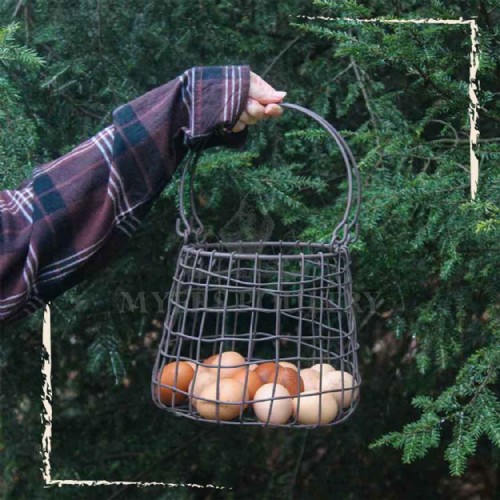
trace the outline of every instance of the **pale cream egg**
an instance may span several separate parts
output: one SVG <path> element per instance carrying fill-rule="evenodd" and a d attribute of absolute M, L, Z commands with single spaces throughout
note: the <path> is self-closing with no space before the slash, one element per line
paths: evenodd
<path fill-rule="evenodd" d="M 186 361 L 187 364 L 192 367 L 193 371 L 197 370 L 196 369 L 196 365 L 197 366 L 195 362 L 191 361 Z"/>
<path fill-rule="evenodd" d="M 293 414 L 299 423 L 312 425 L 317 424 L 326 424 L 332 422 L 338 414 L 338 405 L 335 399 L 331 394 L 327 393 L 318 394 L 318 390 L 305 391 L 292 401 L 292 406 Z"/>
<path fill-rule="evenodd" d="M 288 391 L 285 387 L 279 384 L 267 383 L 260 387 L 255 393 L 254 398 L 256 401 L 253 405 L 254 411 L 258 419 L 262 422 L 274 424 L 283 424 L 288 421 L 292 413 L 292 400 Z M 284 399 L 274 399 L 276 398 L 286 398 Z"/>
<path fill-rule="evenodd" d="M 245 394 L 244 386 L 238 381 L 231 379 L 222 379 L 218 383 L 216 381 L 206 386 L 201 392 L 197 401 L 196 408 L 202 417 L 213 420 L 231 420 L 237 417 L 244 408 L 244 401 L 249 399 L 248 394 L 248 389 Z"/>
<path fill-rule="evenodd" d="M 198 370 L 198 372 L 195 376 L 191 382 L 189 386 L 188 391 L 193 407 L 197 408 L 196 407 L 198 402 L 197 398 L 205 388 L 209 385 L 217 381 L 216 374 L 211 372 Z"/>
<path fill-rule="evenodd" d="M 331 393 L 335 398 L 339 406 L 345 408 L 351 405 L 352 400 L 357 398 L 359 394 L 359 389 L 355 387 L 354 391 L 352 386 L 356 385 L 354 379 L 350 373 L 343 371 L 334 371 L 327 373 L 323 380 L 322 387 L 322 391 L 336 391 Z"/>
<path fill-rule="evenodd" d="M 213 372 L 216 376 L 220 366 L 220 378 L 231 378 L 246 365 L 245 358 L 237 352 L 233 351 L 227 351 L 219 355 L 214 356 L 205 362 L 208 370 Z"/>
<path fill-rule="evenodd" d="M 320 376 L 324 378 L 326 374 L 330 372 L 335 371 L 335 369 L 332 365 L 325 363 L 320 363 L 313 365 L 310 369 L 315 370 L 320 374 Z"/>
<path fill-rule="evenodd" d="M 320 377 L 320 374 L 318 370 L 314 370 L 311 368 L 307 368 L 309 369 L 300 370 L 300 377 L 302 378 L 304 385 L 304 391 L 313 390 L 318 390 Z"/>

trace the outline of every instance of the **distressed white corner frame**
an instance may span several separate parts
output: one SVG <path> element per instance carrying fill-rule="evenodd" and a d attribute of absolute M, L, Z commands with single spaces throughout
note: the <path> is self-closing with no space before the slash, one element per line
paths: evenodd
<path fill-rule="evenodd" d="M 185 483 L 122 481 L 92 480 L 53 480 L 50 461 L 52 433 L 52 406 L 51 339 L 51 327 L 50 304 L 47 304 L 44 313 L 42 339 L 42 375 L 43 379 L 41 420 L 44 425 L 41 444 L 42 464 L 42 473 L 45 487 L 58 486 L 126 486 L 133 485 L 141 488 L 150 486 L 225 489 L 225 487 L 208 484 L 204 485 Z M 476 195 L 479 176 L 479 163 L 476 151 L 480 132 L 477 128 L 479 106 L 477 93 L 478 87 L 477 73 L 479 68 L 479 32 L 477 22 L 473 20 L 456 19 L 452 20 L 438 19 L 385 19 L 381 18 L 365 19 L 343 18 L 332 18 L 320 16 L 311 17 L 307 16 L 296 16 L 296 17 L 310 20 L 345 21 L 350 21 L 362 23 L 423 24 L 469 25 L 470 29 L 471 46 L 470 57 L 469 82 L 469 103 L 468 107 L 470 128 L 470 188 L 472 201 Z"/>

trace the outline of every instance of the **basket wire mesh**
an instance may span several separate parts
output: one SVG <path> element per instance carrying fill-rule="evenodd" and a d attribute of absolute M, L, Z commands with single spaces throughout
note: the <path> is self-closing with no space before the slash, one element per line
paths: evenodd
<path fill-rule="evenodd" d="M 338 424 L 351 416 L 359 402 L 360 376 L 357 357 L 356 319 L 354 310 L 349 245 L 358 238 L 361 195 L 359 171 L 351 151 L 334 127 L 316 113 L 294 104 L 283 102 L 282 106 L 304 113 L 318 122 L 334 140 L 340 150 L 345 164 L 348 183 L 347 206 L 342 219 L 334 230 L 330 243 L 268 241 L 207 243 L 204 238 L 204 228 L 195 206 L 193 179 L 200 149 L 184 169 L 179 189 L 179 212 L 177 231 L 184 239 L 170 291 L 163 333 L 153 370 L 151 386 L 152 398 L 156 405 L 179 416 L 195 420 L 223 424 L 306 428 Z M 186 217 L 184 194 L 186 179 L 190 172 L 191 218 Z"/>

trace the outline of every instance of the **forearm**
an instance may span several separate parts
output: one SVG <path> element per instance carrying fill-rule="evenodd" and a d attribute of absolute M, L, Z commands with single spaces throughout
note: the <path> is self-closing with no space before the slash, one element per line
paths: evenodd
<path fill-rule="evenodd" d="M 108 263 L 126 239 L 132 235 L 186 154 L 188 144 L 208 138 L 205 147 L 213 145 L 239 145 L 245 140 L 245 133 L 213 136 L 214 129 L 233 125 L 243 109 L 248 95 L 249 67 L 222 67 L 193 68 L 177 78 L 114 111 L 112 125 L 61 158 L 37 168 L 30 179 L 18 190 L 0 192 L 1 227 L 0 238 L 0 320 L 13 320 L 28 314 Z"/>

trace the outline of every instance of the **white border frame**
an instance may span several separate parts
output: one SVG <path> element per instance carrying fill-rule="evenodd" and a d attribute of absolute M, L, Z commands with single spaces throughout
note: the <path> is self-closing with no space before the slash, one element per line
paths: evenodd
<path fill-rule="evenodd" d="M 47 304 L 44 313 L 42 339 L 42 376 L 44 380 L 42 390 L 42 407 L 41 420 L 44 425 L 41 446 L 41 452 L 43 461 L 42 472 L 45 487 L 56 486 L 127 486 L 134 485 L 142 488 L 150 486 L 226 489 L 225 487 L 210 484 L 204 485 L 189 483 L 148 482 L 126 481 L 86 480 L 62 480 L 52 479 L 50 458 L 52 435 L 52 405 L 51 332 L 50 304 Z M 466 20 L 461 18 L 452 20 L 438 19 L 387 19 L 379 18 L 365 19 L 343 18 L 332 18 L 320 16 L 311 17 L 307 16 L 296 16 L 300 18 L 339 21 L 350 21 L 362 23 L 421 24 L 470 25 L 471 44 L 469 78 L 469 93 L 470 151 L 470 187 L 472 200 L 475 199 L 479 175 L 479 162 L 475 151 L 480 133 L 477 127 L 479 103 L 477 93 L 478 87 L 477 72 L 479 68 L 479 32 L 477 23 L 474 19 Z"/>

